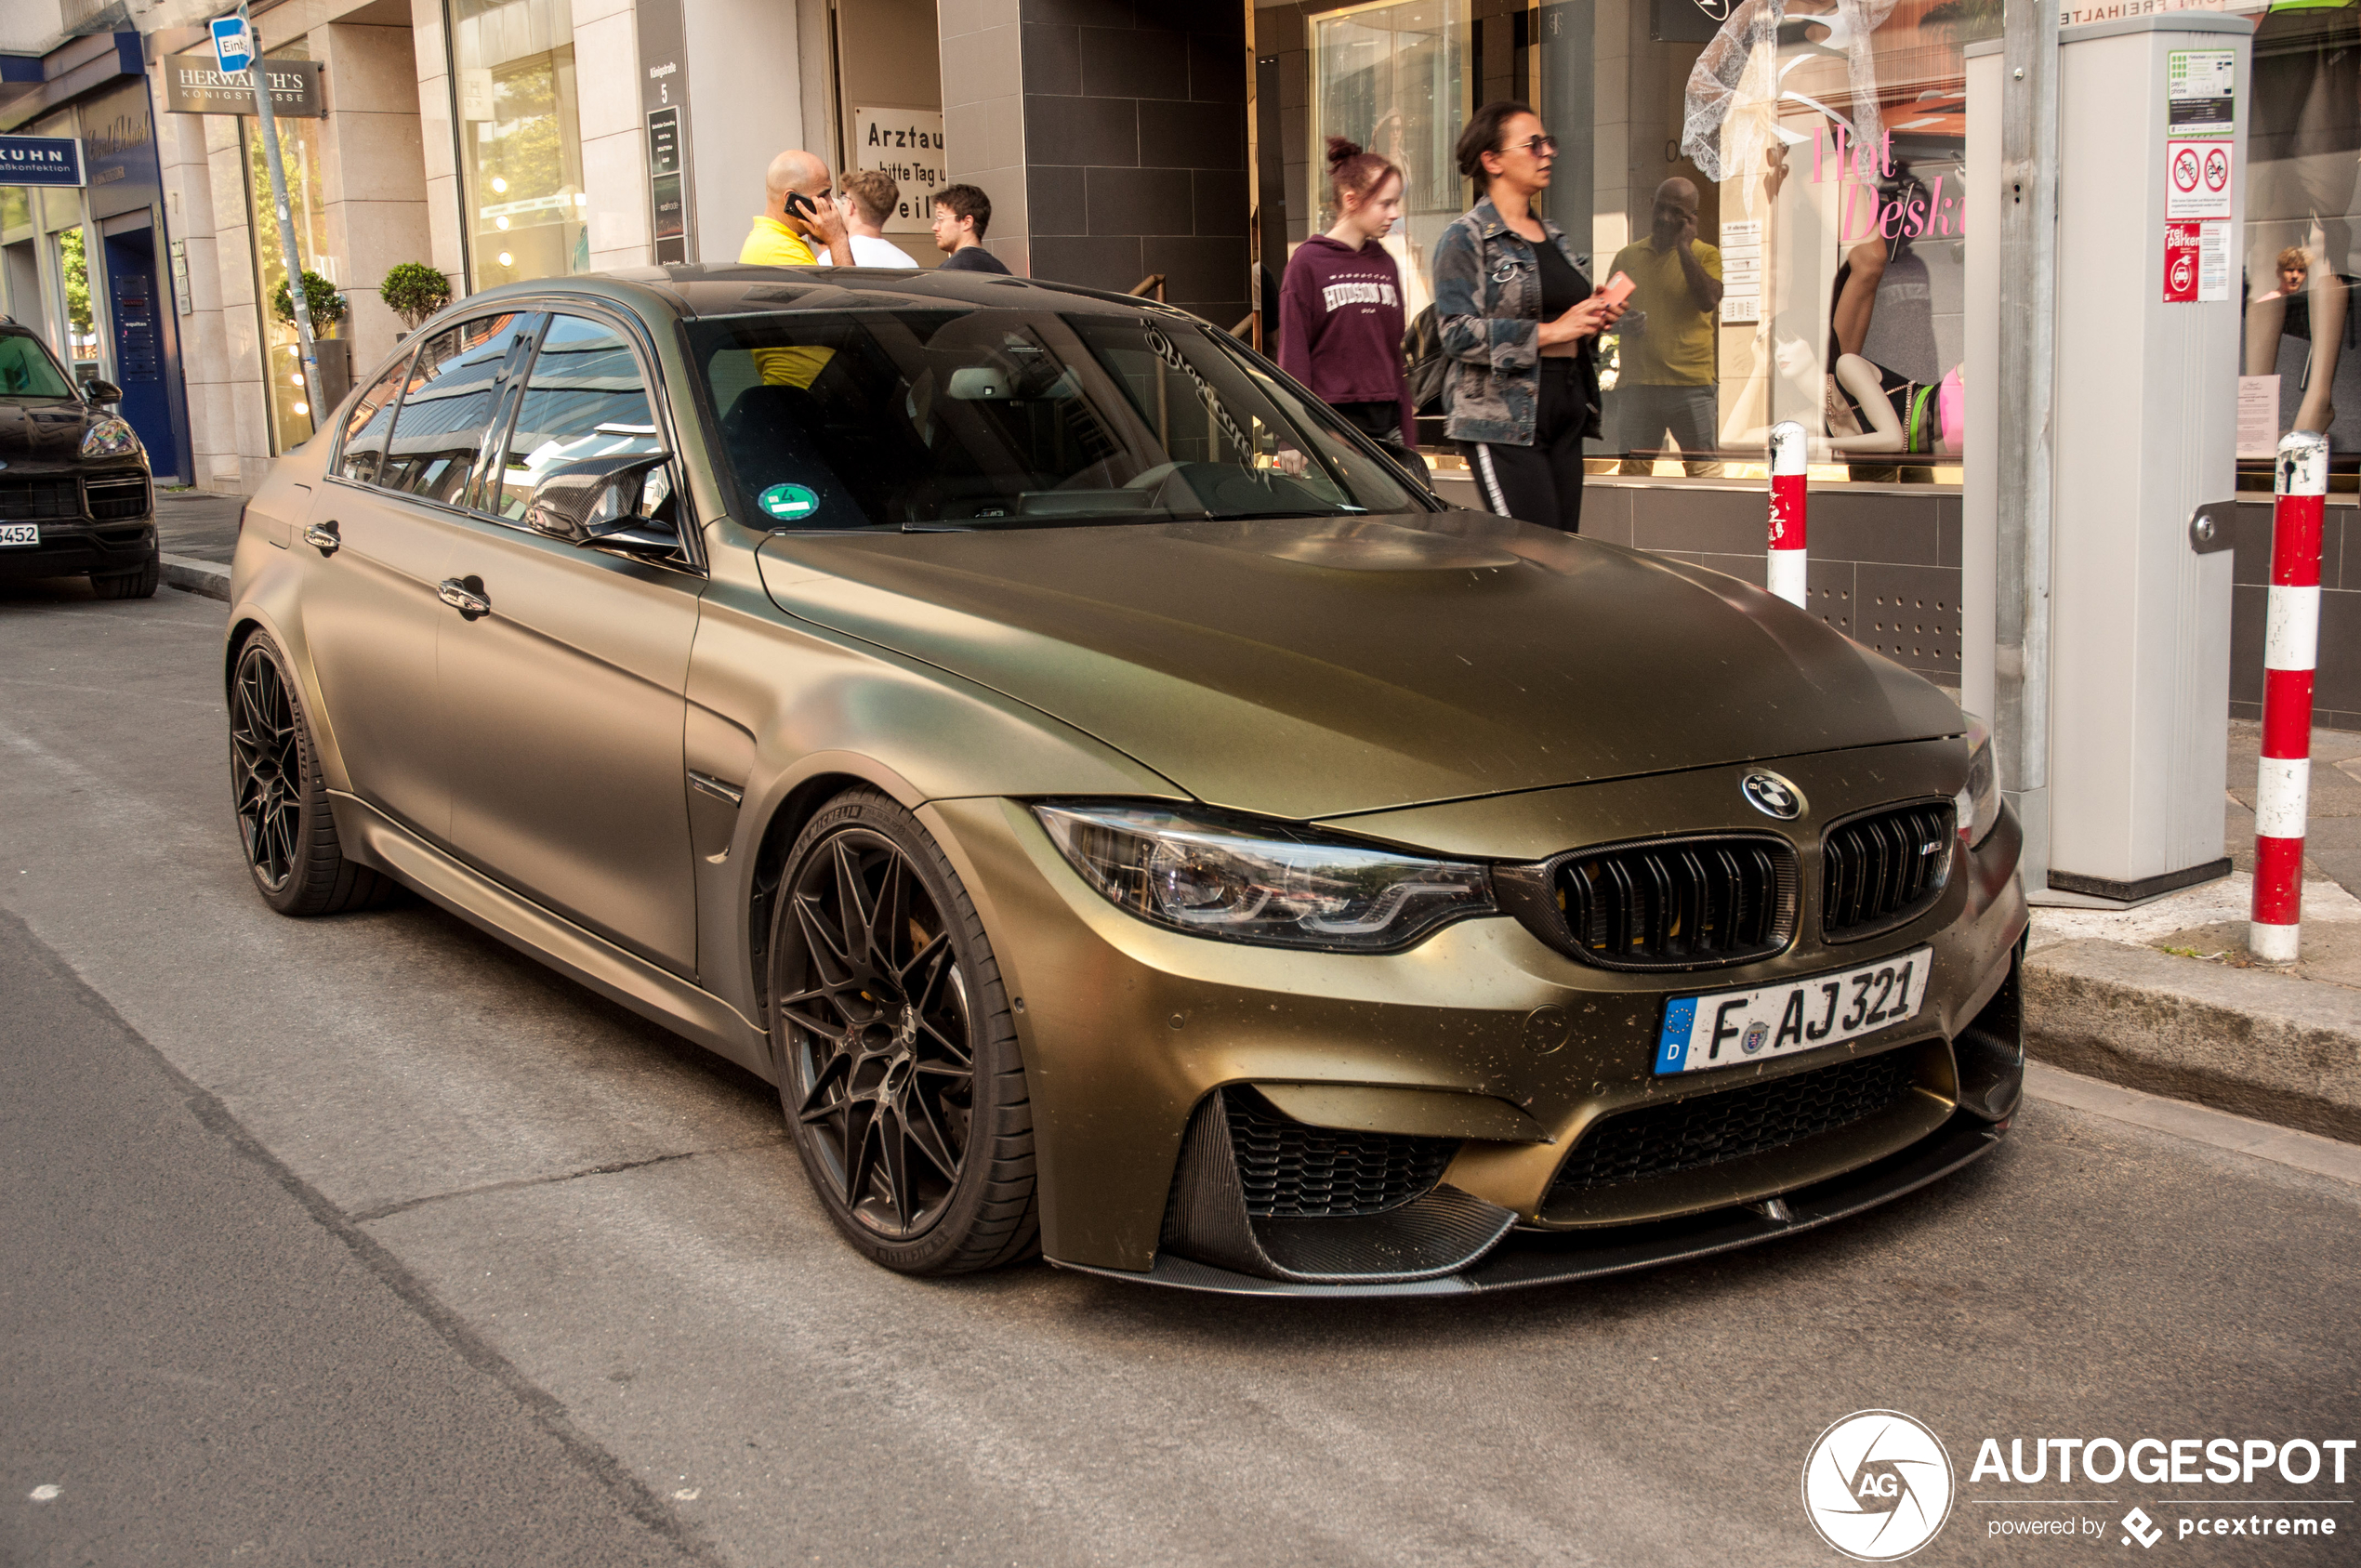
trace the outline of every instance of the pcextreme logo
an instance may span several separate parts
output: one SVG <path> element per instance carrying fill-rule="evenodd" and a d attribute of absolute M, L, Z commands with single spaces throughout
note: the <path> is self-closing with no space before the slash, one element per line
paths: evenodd
<path fill-rule="evenodd" d="M 1894 1410 L 1867 1410 L 1843 1417 L 1824 1430 L 1810 1450 L 1802 1474 L 1802 1496 L 1807 1516 L 1824 1541 L 1845 1556 L 1863 1561 L 1884 1562 L 1908 1557 L 1935 1537 L 1949 1516 L 1954 1499 L 1954 1476 L 1946 1452 L 1933 1432 L 1915 1418 Z"/>

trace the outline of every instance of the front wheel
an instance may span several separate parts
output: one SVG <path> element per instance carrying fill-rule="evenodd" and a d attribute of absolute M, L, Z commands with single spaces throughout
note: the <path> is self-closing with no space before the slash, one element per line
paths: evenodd
<path fill-rule="evenodd" d="M 142 600 L 154 597 L 161 581 L 161 548 L 152 548 L 142 565 L 133 572 L 92 576 L 91 583 L 96 597 L 105 600 Z"/>
<path fill-rule="evenodd" d="M 285 657 L 268 636 L 257 632 L 245 642 L 239 654 L 231 698 L 231 758 L 234 806 L 246 860 L 257 889 L 272 908 L 284 916 L 307 916 L 367 907 L 382 902 L 394 887 L 382 874 L 343 857 L 315 749 Z"/>
<path fill-rule="evenodd" d="M 785 860 L 770 943 L 771 1025 L 781 1055 L 780 1095 L 799 1155 L 832 1220 L 859 1251 L 885 1267 L 917 1275 L 972 1272 L 1020 1258 L 1035 1248 L 1038 1224 L 1031 1113 L 1009 1008 L 982 921 L 949 863 L 912 814 L 877 791 L 856 790 L 837 797 L 804 827 Z"/>

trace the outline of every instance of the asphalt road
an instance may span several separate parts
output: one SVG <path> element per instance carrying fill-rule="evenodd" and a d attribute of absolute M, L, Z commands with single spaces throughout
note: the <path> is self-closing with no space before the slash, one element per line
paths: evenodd
<path fill-rule="evenodd" d="M 1378 1563 L 1835 1564 L 1798 1502 L 1804 1454 L 1830 1421 L 1864 1407 L 1906 1410 L 1944 1437 L 1961 1501 L 1919 1562 L 2056 1561 L 2073 1543 L 1991 1536 L 1996 1520 L 2147 1511 L 2169 1526 L 2196 1505 L 2343 1516 L 2338 1540 L 2167 1539 L 2159 1558 L 2254 1563 L 2354 1561 L 2361 1456 L 2343 1485 L 2006 1485 L 1968 1476 L 1982 1437 L 2361 1437 L 2361 1188 L 2038 1100 L 1994 1157 L 1884 1210 L 1767 1248 L 1620 1280 L 1456 1302 L 1255 1302 L 1158 1293 L 1035 1266 L 948 1284 L 908 1282 L 866 1266 L 838 1244 L 803 1186 L 768 1088 L 417 903 L 336 921 L 284 921 L 248 892 L 227 807 L 217 603 L 179 594 L 105 605 L 69 585 L 0 591 L 0 1562 Z"/>

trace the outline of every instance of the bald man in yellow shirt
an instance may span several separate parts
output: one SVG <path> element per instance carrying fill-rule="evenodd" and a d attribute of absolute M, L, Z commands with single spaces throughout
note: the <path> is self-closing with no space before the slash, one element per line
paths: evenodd
<path fill-rule="evenodd" d="M 835 253 L 851 254 L 843 217 L 833 200 L 831 174 L 824 162 L 806 151 L 791 150 L 778 153 L 766 171 L 767 210 L 755 217 L 738 259 L 742 264 L 807 267 L 817 265 L 812 238 Z M 756 349 L 755 361 L 765 383 L 808 389 L 831 358 L 831 350 L 815 348 Z M 790 192 L 808 199 L 799 211 L 790 209 Z"/>

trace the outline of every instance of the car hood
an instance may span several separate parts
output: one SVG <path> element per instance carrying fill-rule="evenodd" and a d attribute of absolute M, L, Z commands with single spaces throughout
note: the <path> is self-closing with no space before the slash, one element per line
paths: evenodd
<path fill-rule="evenodd" d="M 16 402 L 0 399 L 0 461 L 70 462 L 78 456 L 90 415 L 86 405 L 73 402 Z"/>
<path fill-rule="evenodd" d="M 1122 750 L 1209 804 L 1298 820 L 1957 733 L 1959 711 L 1932 686 L 1759 588 L 1700 568 L 1476 512 L 1383 519 L 1288 520 L 864 535 L 778 534 L 764 542 L 758 557 L 768 592 L 788 613 L 939 666 L 1049 713 Z"/>

